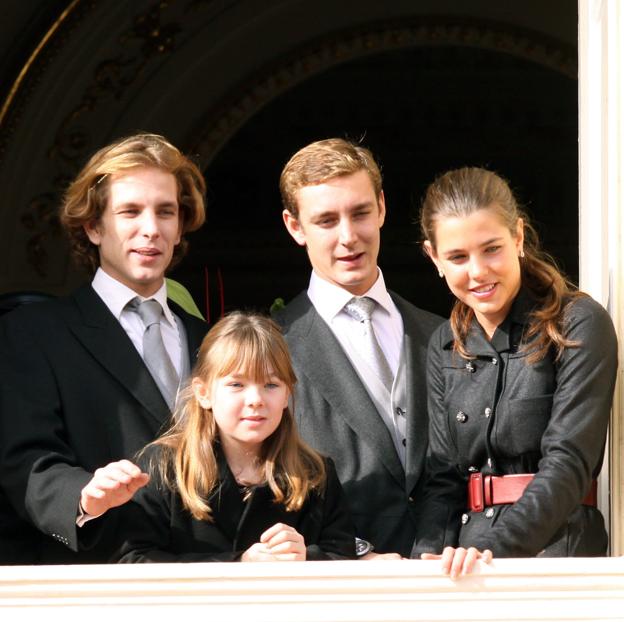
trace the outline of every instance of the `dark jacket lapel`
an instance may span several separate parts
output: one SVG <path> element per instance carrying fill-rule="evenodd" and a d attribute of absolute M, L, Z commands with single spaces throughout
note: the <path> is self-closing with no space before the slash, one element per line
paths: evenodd
<path fill-rule="evenodd" d="M 425 377 L 427 345 L 429 337 L 422 328 L 415 312 L 415 308 L 398 295 L 390 293 L 403 319 L 404 332 L 403 345 L 406 364 L 407 384 L 407 432 L 406 471 L 406 489 L 409 493 L 417 483 L 421 475 L 428 441 L 428 423 L 426 381 Z"/>
<path fill-rule="evenodd" d="M 234 547 L 234 551 L 244 551 L 260 540 L 261 534 L 278 522 L 295 526 L 300 512 L 287 512 L 284 505 L 275 503 L 273 493 L 267 484 L 253 488 L 243 510 L 238 526 Z"/>
<path fill-rule="evenodd" d="M 170 412 L 157 386 L 136 349 L 122 327 L 90 285 L 76 291 L 73 296 L 79 311 L 80 321 L 68 323 L 70 329 L 83 345 L 102 366 L 109 373 L 141 403 L 147 413 L 161 425 L 169 419 Z"/>
<path fill-rule="evenodd" d="M 232 543 L 236 540 L 238 528 L 244 509 L 244 504 L 237 484 L 227 464 L 225 457 L 217 444 L 215 448 L 218 466 L 219 478 L 219 485 L 215 491 L 209 496 L 208 503 L 213 513 L 214 519 L 216 524 Z"/>
<path fill-rule="evenodd" d="M 307 296 L 305 291 L 288 305 L 289 317 L 291 312 L 296 318 L 288 330 L 288 341 L 294 360 L 298 362 L 298 372 L 306 375 L 312 384 L 332 406 L 333 410 L 345 419 L 348 424 L 376 454 L 396 480 L 404 485 L 404 471 L 387 428 L 354 369 L 339 343 L 325 322 L 318 314 Z"/>
<path fill-rule="evenodd" d="M 283 505 L 274 503 L 273 493 L 267 485 L 253 487 L 249 494 L 249 498 L 245 501 L 238 485 L 231 471 L 223 454 L 217 446 L 217 457 L 219 472 L 220 486 L 210 497 L 209 504 L 214 514 L 215 522 L 232 543 L 232 551 L 244 551 L 259 540 L 262 533 L 279 521 L 293 525 L 293 521 L 299 516 L 297 512 L 287 512 Z"/>

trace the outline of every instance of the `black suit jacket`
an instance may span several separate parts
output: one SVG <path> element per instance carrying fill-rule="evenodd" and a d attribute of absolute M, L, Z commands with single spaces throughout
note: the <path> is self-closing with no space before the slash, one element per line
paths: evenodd
<path fill-rule="evenodd" d="M 372 542 L 378 552 L 397 552 L 409 557 L 415 536 L 415 514 L 418 503 L 418 492 L 427 446 L 428 424 L 425 373 L 427 345 L 430 335 L 443 320 L 437 316 L 417 308 L 395 294 L 391 295 L 403 319 L 408 392 L 407 419 L 407 448 L 406 469 L 402 466 L 389 432 L 350 361 L 330 329 L 314 308 L 304 291 L 275 317 L 283 327 L 298 378 L 295 397 L 295 414 L 302 437 L 315 448 L 333 459 L 348 500 L 358 536 Z"/>
<path fill-rule="evenodd" d="M 223 456 L 219 451 L 219 472 L 221 485 L 210 495 L 208 502 L 213 514 L 214 522 L 195 519 L 183 506 L 179 494 L 163 485 L 157 472 L 153 472 L 150 483 L 138 492 L 128 506 L 132 514 L 126 541 L 121 548 L 120 559 L 124 562 L 185 562 L 236 561 L 250 546 L 259 541 L 262 533 L 278 522 L 292 526 L 303 536 L 306 544 L 307 560 L 340 559 L 355 557 L 355 535 L 345 499 L 332 462 L 327 460 L 327 482 L 323 494 L 312 493 L 299 511 L 288 512 L 283 505 L 275 503 L 273 494 L 267 485 L 255 487 L 246 502 Z M 157 447 L 153 454 L 158 455 Z"/>
<path fill-rule="evenodd" d="M 75 522 L 80 492 L 97 468 L 123 458 L 133 459 L 136 452 L 153 439 L 170 422 L 169 410 L 150 374 L 128 336 L 89 284 L 66 298 L 21 307 L 0 319 L 0 376 L 3 382 L 0 397 L 0 485 L 21 523 L 11 522 L 12 553 L 3 563 L 72 563 L 105 562 L 116 547 L 117 527 L 124 511 L 119 507 L 77 529 Z M 208 326 L 172 303 L 171 307 L 185 325 L 192 362 Z"/>

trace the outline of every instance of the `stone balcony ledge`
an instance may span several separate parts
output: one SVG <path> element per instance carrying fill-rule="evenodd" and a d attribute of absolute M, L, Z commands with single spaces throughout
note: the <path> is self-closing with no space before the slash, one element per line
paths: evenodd
<path fill-rule="evenodd" d="M 93 622 L 142 618 L 155 620 L 194 615 L 210 620 L 292 621 L 305 622 L 321 621 L 494 620 L 516 621 L 535 620 L 624 620 L 624 558 L 570 558 L 564 559 L 499 559 L 488 565 L 480 564 L 473 575 L 454 581 L 440 574 L 439 562 L 427 561 L 268 563 L 243 564 L 234 563 L 72 566 L 0 567 L 0 619 L 4 621 L 41 619 L 47 622 L 74 620 Z"/>

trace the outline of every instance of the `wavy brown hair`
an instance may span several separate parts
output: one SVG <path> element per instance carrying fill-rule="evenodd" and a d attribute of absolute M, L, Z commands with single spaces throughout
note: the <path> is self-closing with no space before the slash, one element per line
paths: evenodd
<path fill-rule="evenodd" d="M 314 142 L 301 149 L 293 155 L 284 167 L 280 177 L 280 189 L 283 207 L 298 219 L 298 208 L 296 193 L 302 187 L 320 184 L 332 179 L 356 173 L 362 170 L 366 171 L 373 185 L 375 196 L 379 197 L 382 190 L 382 177 L 378 166 L 371 152 L 366 148 L 356 143 L 340 138 L 332 138 Z"/>
<path fill-rule="evenodd" d="M 160 474 L 167 487 L 178 490 L 184 506 L 198 520 L 212 520 L 212 511 L 206 499 L 220 485 L 215 445 L 218 441 L 218 428 L 211 409 L 202 407 L 189 386 L 182 392 L 171 429 L 151 444 L 162 447 L 161 461 L 150 467 L 159 469 Z M 257 382 L 264 382 L 273 374 L 284 382 L 292 395 L 296 379 L 287 346 L 279 327 L 270 318 L 260 315 L 235 312 L 217 322 L 203 340 L 192 376 L 209 385 L 219 378 L 234 373 L 245 375 Z M 291 410 L 287 406 L 277 429 L 263 442 L 260 458 L 263 464 L 264 478 L 274 495 L 275 501 L 284 505 L 288 511 L 299 510 L 312 490 L 322 491 L 325 483 L 325 466 L 321 457 L 300 439 Z"/>
<path fill-rule="evenodd" d="M 487 209 L 496 213 L 515 239 L 519 217 L 524 221 L 524 257 L 519 258 L 522 284 L 539 303 L 531 313 L 528 328 L 524 336 L 524 348 L 531 351 L 527 359 L 530 364 L 543 359 L 553 347 L 556 359 L 560 358 L 565 348 L 579 346 L 578 342 L 569 340 L 564 336 L 566 309 L 575 297 L 585 296 L 560 272 L 552 258 L 541 250 L 538 237 L 527 216 L 519 207 L 516 199 L 507 182 L 497 174 L 486 169 L 474 167 L 466 167 L 446 172 L 437 178 L 427 189 L 421 210 L 420 221 L 422 234 L 436 251 L 436 223 L 446 218 L 466 217 L 481 209 Z M 454 347 L 463 357 L 470 358 L 470 353 L 466 351 L 465 342 L 474 317 L 474 309 L 457 299 L 449 318 L 454 337 Z"/>
<path fill-rule="evenodd" d="M 176 179 L 182 236 L 199 228 L 205 222 L 205 183 L 199 167 L 159 134 L 140 133 L 119 140 L 103 148 L 94 154 L 66 190 L 60 212 L 60 220 L 66 231 L 73 256 L 77 263 L 94 273 L 99 265 L 99 248 L 89 240 L 84 228 L 87 223 L 96 224 L 101 218 L 108 203 L 110 178 L 115 175 L 123 174 L 136 167 L 155 167 L 172 174 Z M 176 247 L 169 267 L 173 267 L 185 254 L 188 246 L 187 241 L 182 238 Z"/>

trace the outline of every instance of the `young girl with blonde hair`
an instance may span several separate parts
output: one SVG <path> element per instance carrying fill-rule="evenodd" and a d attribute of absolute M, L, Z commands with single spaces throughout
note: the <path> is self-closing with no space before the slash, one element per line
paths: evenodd
<path fill-rule="evenodd" d="M 354 532 L 342 490 L 331 461 L 322 457 L 300 440 L 288 402 L 296 381 L 286 344 L 277 325 L 270 319 L 259 315 L 235 313 L 219 321 L 210 331 L 202 343 L 190 386 L 181 396 L 172 428 L 145 449 L 141 460 L 152 477 L 150 483 L 136 494 L 132 502 L 134 517 L 120 554 L 121 562 L 205 561 L 277 561 L 350 558 L 354 556 Z"/>

